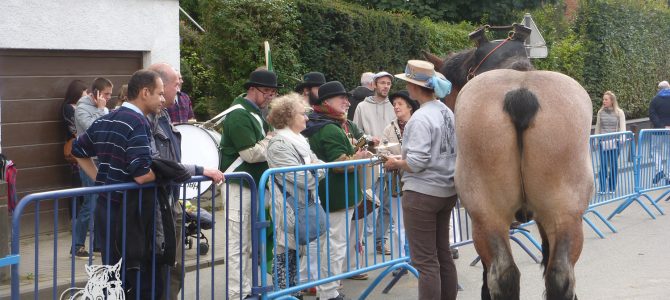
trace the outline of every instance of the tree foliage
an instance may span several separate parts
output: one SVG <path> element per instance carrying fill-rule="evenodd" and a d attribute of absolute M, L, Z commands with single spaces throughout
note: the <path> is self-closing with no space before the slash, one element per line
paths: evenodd
<path fill-rule="evenodd" d="M 424 17 L 428 17 L 433 20 L 438 21 L 458 22 L 467 21 L 478 24 L 481 23 L 486 23 L 498 25 L 507 24 L 520 21 L 518 13 L 539 7 L 543 4 L 554 3 L 558 1 L 554 0 L 482 0 L 478 1 L 466 0 L 451 0 L 447 1 L 443 0 L 347 0 L 347 1 L 360 4 L 370 8 L 389 11 L 406 11 L 420 18 Z"/>

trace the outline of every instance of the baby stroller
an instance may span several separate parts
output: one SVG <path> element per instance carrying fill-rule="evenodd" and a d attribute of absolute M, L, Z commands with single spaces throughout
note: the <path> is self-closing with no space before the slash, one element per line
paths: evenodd
<path fill-rule="evenodd" d="M 184 208 L 184 234 L 185 238 L 184 242 L 188 249 L 192 249 L 194 245 L 194 240 L 200 238 L 200 246 L 199 255 L 207 255 L 209 248 L 209 242 L 207 237 L 200 231 L 198 231 L 198 209 L 200 213 L 200 230 L 210 230 L 213 226 L 213 219 L 211 214 L 206 210 L 201 208 L 199 209 L 190 203 L 190 201 L 186 200 L 185 204 L 180 199 L 179 202 Z"/>

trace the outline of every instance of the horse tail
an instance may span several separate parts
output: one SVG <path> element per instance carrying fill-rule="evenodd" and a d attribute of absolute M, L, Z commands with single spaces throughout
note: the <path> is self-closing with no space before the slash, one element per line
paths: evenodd
<path fill-rule="evenodd" d="M 537 97 L 532 92 L 525 88 L 519 88 L 506 93 L 504 100 L 503 109 L 511 118 L 517 133 L 517 144 L 521 153 L 523 149 L 523 133 L 530 125 L 540 107 Z"/>

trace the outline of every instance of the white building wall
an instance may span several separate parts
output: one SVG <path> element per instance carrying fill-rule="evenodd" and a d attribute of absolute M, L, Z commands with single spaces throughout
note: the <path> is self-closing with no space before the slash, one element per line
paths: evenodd
<path fill-rule="evenodd" d="M 23 49 L 99 50 L 145 51 L 145 66 L 155 62 L 166 62 L 179 68 L 179 0 L 1 0 L 0 5 L 0 48 Z"/>

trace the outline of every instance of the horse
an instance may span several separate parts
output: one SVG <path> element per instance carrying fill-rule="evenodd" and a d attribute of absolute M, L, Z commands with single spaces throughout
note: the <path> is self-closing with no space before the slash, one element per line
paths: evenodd
<path fill-rule="evenodd" d="M 435 70 L 441 72 L 452 84 L 452 92 L 444 100 L 445 104 L 455 113 L 456 96 L 469 79 L 484 72 L 499 68 L 522 70 L 532 70 L 533 66 L 527 56 L 524 43 L 530 34 L 530 29 L 522 25 L 516 24 L 510 26 L 482 26 L 469 35 L 470 40 L 474 42 L 476 47 L 449 54 L 445 60 L 424 50 L 423 54 L 427 60 L 434 64 Z M 507 39 L 494 41 L 488 41 L 485 34 L 490 30 L 507 30 L 511 30 Z"/>
<path fill-rule="evenodd" d="M 589 95 L 580 84 L 570 77 L 556 72 L 531 70 L 525 52 L 521 55 L 511 47 L 517 42 L 507 41 L 508 48 L 500 47 L 501 41 L 491 42 L 480 39 L 477 49 L 464 51 L 450 56 L 442 65 L 441 70 L 460 91 L 454 101 L 456 136 L 458 142 L 455 178 L 456 189 L 460 199 L 472 218 L 474 246 L 484 265 L 481 299 L 520 299 L 520 273 L 514 262 L 509 241 L 509 228 L 515 221 L 526 222 L 531 218 L 535 220 L 542 239 L 542 264 L 544 268 L 545 294 L 547 299 L 576 299 L 574 268 L 583 247 L 582 216 L 594 191 L 594 186 L 589 146 L 592 106 Z"/>

